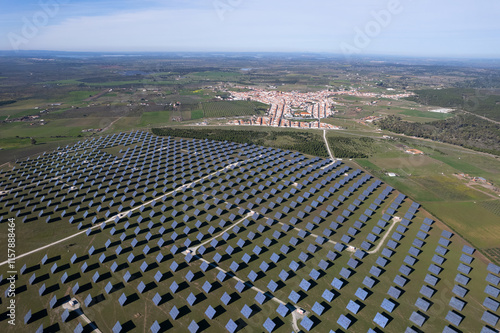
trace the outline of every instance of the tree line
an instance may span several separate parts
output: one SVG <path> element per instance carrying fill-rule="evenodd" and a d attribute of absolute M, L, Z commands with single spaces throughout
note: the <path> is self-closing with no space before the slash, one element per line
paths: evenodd
<path fill-rule="evenodd" d="M 159 136 L 170 136 L 177 137 L 198 139 L 202 140 L 206 139 L 218 141 L 227 141 L 239 143 L 245 143 L 277 148 L 285 150 L 292 150 L 311 155 L 324 157 L 328 157 L 328 152 L 320 136 L 316 134 L 303 132 L 291 131 L 282 132 L 280 131 L 262 131 L 242 130 L 216 129 L 208 129 L 204 128 L 200 129 L 172 128 L 152 128 L 152 133 Z"/>

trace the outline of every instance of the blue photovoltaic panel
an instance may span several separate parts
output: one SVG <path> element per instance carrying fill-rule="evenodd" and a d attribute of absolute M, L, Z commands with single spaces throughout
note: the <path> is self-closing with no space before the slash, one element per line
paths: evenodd
<path fill-rule="evenodd" d="M 388 299 L 384 298 L 384 299 L 381 304 L 381 308 L 389 312 L 390 314 L 393 311 L 396 305 L 395 303 Z"/>
<path fill-rule="evenodd" d="M 496 326 L 500 318 L 495 314 L 492 313 L 488 311 L 485 311 L 481 319 L 482 320 L 488 324 L 494 327 Z"/>
<path fill-rule="evenodd" d="M 452 290 L 453 293 L 458 296 L 462 298 L 464 298 L 468 291 L 469 290 L 465 288 L 458 285 L 455 285 L 453 289 Z"/>
<path fill-rule="evenodd" d="M 449 305 L 459 311 L 463 311 L 462 310 L 466 304 L 465 302 L 455 297 L 452 297 L 450 300 Z"/>
<path fill-rule="evenodd" d="M 335 294 L 327 289 L 325 289 L 325 290 L 322 295 L 322 296 L 326 301 L 331 302 L 335 296 Z"/>
<path fill-rule="evenodd" d="M 300 295 L 296 292 L 293 290 L 292 290 L 288 298 L 294 303 L 297 303 L 300 299 Z"/>
<path fill-rule="evenodd" d="M 347 309 L 354 314 L 357 314 L 360 308 L 360 305 L 352 300 L 351 299 L 346 307 L 346 309 Z"/>
<path fill-rule="evenodd" d="M 391 250 L 386 248 L 384 248 L 381 253 L 383 255 L 389 258 L 395 253 Z"/>
<path fill-rule="evenodd" d="M 443 247 L 438 245 L 436 248 L 435 252 L 439 254 L 440 255 L 445 256 L 448 251 L 447 249 Z"/>
<path fill-rule="evenodd" d="M 415 264 L 416 260 L 416 259 L 411 256 L 407 255 L 404 260 L 404 261 L 407 265 L 412 266 Z"/>
<path fill-rule="evenodd" d="M 415 303 L 415 307 L 416 306 L 420 309 L 424 311 L 427 311 L 429 308 L 431 304 L 430 302 L 425 299 L 419 297 Z"/>
<path fill-rule="evenodd" d="M 440 238 L 438 242 L 438 244 L 443 246 L 445 247 L 450 246 L 448 245 L 452 242 L 450 241 L 449 240 L 444 238 Z"/>
<path fill-rule="evenodd" d="M 462 251 L 467 254 L 470 255 L 472 255 L 475 251 L 475 249 L 469 246 L 465 245 L 464 244 Z"/>
<path fill-rule="evenodd" d="M 371 288 L 373 287 L 376 281 L 373 278 L 366 276 L 363 281 L 363 283 L 366 287 Z"/>
<path fill-rule="evenodd" d="M 337 321 L 337 325 L 338 323 L 342 328 L 347 329 L 348 329 L 351 323 L 351 320 L 347 317 L 344 315 L 342 313 Z"/>
<path fill-rule="evenodd" d="M 441 234 L 442 237 L 449 239 L 453 236 L 453 233 L 450 232 L 446 230 L 443 230 Z"/>
<path fill-rule="evenodd" d="M 430 274 L 429 275 L 428 273 L 424 279 L 425 282 L 433 286 L 435 286 L 439 280 L 438 278 Z"/>
<path fill-rule="evenodd" d="M 416 247 L 419 248 L 421 248 L 424 244 L 425 243 L 421 240 L 417 238 L 415 238 L 412 244 Z"/>
<path fill-rule="evenodd" d="M 423 285 L 420 290 L 420 293 L 425 296 L 429 298 L 431 298 L 434 294 L 436 291 L 436 290 L 426 285 Z"/>
<path fill-rule="evenodd" d="M 402 265 L 399 270 L 400 273 L 407 276 L 411 274 L 412 270 L 411 268 L 405 265 Z"/>
<path fill-rule="evenodd" d="M 391 239 L 391 240 L 388 241 L 387 246 L 388 247 L 392 249 L 396 249 L 399 244 L 399 243 Z"/>
<path fill-rule="evenodd" d="M 428 269 L 428 271 L 429 271 L 434 274 L 436 275 L 440 275 L 439 274 L 442 270 L 442 268 L 434 264 L 431 264 Z"/>
<path fill-rule="evenodd" d="M 388 261 L 388 260 L 382 257 L 378 257 L 376 261 L 376 264 L 382 267 L 385 267 L 387 265 Z"/>
<path fill-rule="evenodd" d="M 242 309 L 241 312 L 242 314 L 245 318 L 249 318 L 252 313 L 252 309 L 246 304 L 245 304 Z"/>
<path fill-rule="evenodd" d="M 269 318 L 267 318 L 263 325 L 263 326 L 268 332 L 272 332 L 276 326 L 276 324 Z"/>
<path fill-rule="evenodd" d="M 457 270 L 462 273 L 466 275 L 469 274 L 472 268 L 471 267 L 466 265 L 462 263 L 460 263 Z"/>
<path fill-rule="evenodd" d="M 351 271 L 348 269 L 344 267 L 343 266 L 339 274 L 339 275 L 345 278 L 346 279 L 348 279 L 351 274 Z"/>
<path fill-rule="evenodd" d="M 500 303 L 495 300 L 492 299 L 488 297 L 486 297 L 483 303 L 483 307 L 484 306 L 491 310 L 495 312 L 497 311 L 500 305 Z"/>
<path fill-rule="evenodd" d="M 496 298 L 499 296 L 500 290 L 497 288 L 490 285 L 489 285 L 485 288 L 484 292 L 493 297 Z"/>
<path fill-rule="evenodd" d="M 486 278 L 486 281 L 496 286 L 500 283 L 500 277 L 495 276 L 490 273 L 489 272 Z"/>
<path fill-rule="evenodd" d="M 362 300 L 365 300 L 368 296 L 368 292 L 366 290 L 359 288 L 358 288 L 356 292 L 355 293 L 356 296 Z"/>
<path fill-rule="evenodd" d="M 428 237 L 428 234 L 422 231 L 419 231 L 416 236 L 417 237 L 424 240 Z"/>
<path fill-rule="evenodd" d="M 459 283 L 463 285 L 467 285 L 469 283 L 470 279 L 470 278 L 461 274 L 457 274 L 455 278 L 455 282 Z"/>
<path fill-rule="evenodd" d="M 417 257 L 421 252 L 422 251 L 414 247 L 410 247 L 409 252 L 408 250 L 409 254 L 411 254 L 413 256 Z"/>
<path fill-rule="evenodd" d="M 498 275 L 500 274 L 500 266 L 498 266 L 492 263 L 489 263 L 487 267 L 487 270 L 492 273 Z"/>
<path fill-rule="evenodd" d="M 455 326 L 459 326 L 462 321 L 464 317 L 465 316 L 463 316 L 452 310 L 450 310 L 446 316 L 445 319 Z"/>
<path fill-rule="evenodd" d="M 385 327 L 389 321 L 389 318 L 385 317 L 383 314 L 379 313 L 377 313 L 374 318 L 373 321 L 374 322 L 378 325 L 383 328 L 385 328 Z"/>
<path fill-rule="evenodd" d="M 460 261 L 465 262 L 463 263 L 469 264 L 473 261 L 473 257 L 471 257 L 465 254 L 462 254 L 460 258 Z"/>
<path fill-rule="evenodd" d="M 404 286 L 407 282 L 409 280 L 399 275 L 398 275 L 394 278 L 393 282 L 397 285 L 401 287 L 405 287 Z"/>
<path fill-rule="evenodd" d="M 413 312 L 411 316 L 410 317 L 410 321 L 411 321 L 416 325 L 420 327 L 425 323 L 426 319 L 423 315 L 418 312 Z"/>
<path fill-rule="evenodd" d="M 481 329 L 480 333 L 498 333 L 498 330 L 490 328 L 490 327 L 485 326 Z"/>
<path fill-rule="evenodd" d="M 343 283 L 340 279 L 336 278 L 334 278 L 331 284 L 335 289 L 339 290 L 343 287 Z"/>
<path fill-rule="evenodd" d="M 399 288 L 391 286 L 388 291 L 387 294 L 396 299 L 397 299 L 401 296 L 402 292 Z"/>
<path fill-rule="evenodd" d="M 371 274 L 377 277 L 379 277 L 382 272 L 383 271 L 379 268 L 375 266 L 372 266 L 369 272 Z"/>
<path fill-rule="evenodd" d="M 439 265 L 442 265 L 445 260 L 446 259 L 442 257 L 436 254 L 435 254 L 432 259 L 432 261 Z"/>
<path fill-rule="evenodd" d="M 321 316 L 324 311 L 325 307 L 317 302 L 316 301 L 312 308 L 312 311 L 316 313 L 319 316 Z"/>

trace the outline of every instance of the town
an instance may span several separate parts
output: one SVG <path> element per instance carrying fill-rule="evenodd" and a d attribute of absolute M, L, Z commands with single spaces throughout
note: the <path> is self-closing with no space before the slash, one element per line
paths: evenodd
<path fill-rule="evenodd" d="M 237 92 L 232 92 L 232 100 L 253 100 L 271 105 L 265 117 L 259 117 L 255 116 L 247 120 L 238 119 L 229 121 L 228 124 L 235 125 L 246 125 L 299 128 L 305 129 L 310 128 L 332 129 L 335 130 L 341 129 L 341 127 L 322 122 L 321 119 L 331 117 L 336 113 L 335 106 L 341 104 L 334 100 L 333 96 L 338 95 L 344 95 L 364 97 L 373 97 L 397 99 L 413 95 L 409 93 L 389 95 L 381 94 L 360 92 L 356 90 L 340 91 L 336 91 L 324 90 L 320 91 L 303 93 L 295 91 L 287 92 L 273 90 L 269 91 L 262 89 L 252 89 L 249 87 L 238 87 L 249 91 Z"/>

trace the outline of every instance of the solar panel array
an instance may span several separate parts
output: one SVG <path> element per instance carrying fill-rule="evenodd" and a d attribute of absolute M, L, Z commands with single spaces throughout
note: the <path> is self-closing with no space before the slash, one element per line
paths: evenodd
<path fill-rule="evenodd" d="M 62 307 L 69 296 L 81 298 L 83 311 L 90 310 L 98 326 L 105 321 L 114 333 L 133 327 L 145 327 L 153 332 L 172 331 L 290 331 L 290 316 L 296 317 L 299 330 L 325 332 L 331 330 L 397 332 L 397 318 L 405 317 L 408 330 L 453 329 L 468 331 L 472 327 L 496 327 L 498 320 L 499 268 L 476 260 L 478 253 L 450 231 L 441 229 L 415 202 L 359 169 L 353 169 L 339 161 L 307 157 L 299 153 L 236 143 L 156 137 L 144 132 L 131 132 L 90 139 L 18 163 L 15 169 L 3 172 L 0 184 L 7 194 L 0 198 L 2 209 L 0 225 L 13 215 L 29 228 L 43 224 L 66 236 L 79 232 L 78 236 L 58 247 L 36 252 L 20 272 L 19 284 L 27 289 L 19 297 L 31 294 L 31 290 L 53 310 L 61 313 L 58 325 L 85 331 Z M 27 325 L 33 329 L 55 325 L 50 315 L 40 316 L 40 307 L 23 313 Z M 452 285 L 440 317 L 433 312 L 436 300 L 443 301 L 440 291 Z M 485 308 L 481 315 L 471 315 L 477 294 Z M 137 310 L 140 303 L 150 304 L 147 316 Z M 299 315 L 298 308 L 304 308 L 305 314 Z M 108 311 L 119 306 L 119 311 Z"/>

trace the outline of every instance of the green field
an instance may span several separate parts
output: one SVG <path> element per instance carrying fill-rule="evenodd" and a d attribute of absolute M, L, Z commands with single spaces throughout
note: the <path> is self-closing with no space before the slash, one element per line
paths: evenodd
<path fill-rule="evenodd" d="M 262 115 L 268 109 L 267 105 L 262 103 L 250 101 L 216 101 L 214 102 L 203 102 L 202 105 L 204 116 L 208 118 L 217 118 L 237 116 L 243 116 Z"/>

